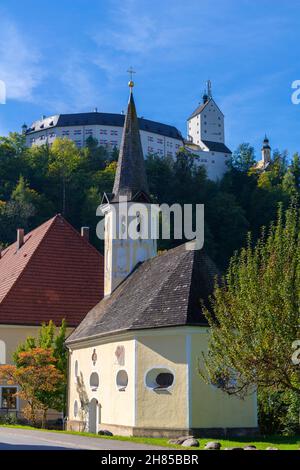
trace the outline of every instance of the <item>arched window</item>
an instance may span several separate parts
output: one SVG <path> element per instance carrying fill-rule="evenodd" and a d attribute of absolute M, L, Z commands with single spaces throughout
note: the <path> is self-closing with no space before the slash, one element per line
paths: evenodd
<path fill-rule="evenodd" d="M 117 387 L 119 391 L 125 391 L 127 387 L 128 383 L 128 375 L 126 371 L 124 370 L 120 370 L 117 374 L 116 381 Z"/>
<path fill-rule="evenodd" d="M 2 340 L 0 340 L 0 364 L 6 364 L 6 345 L 4 341 Z"/>
<path fill-rule="evenodd" d="M 75 400 L 74 405 L 74 417 L 76 418 L 78 415 L 78 411 L 79 409 L 77 400 Z"/>
<path fill-rule="evenodd" d="M 126 217 L 124 214 L 121 218 L 121 238 L 127 238 L 125 237 L 126 231 Z"/>
<path fill-rule="evenodd" d="M 136 216 L 137 220 L 137 233 L 139 233 L 140 234 L 142 229 L 141 224 L 142 224 L 142 220 L 141 213 L 138 211 Z"/>
<path fill-rule="evenodd" d="M 76 381 L 79 375 L 79 367 L 77 359 L 75 362 L 75 365 L 74 372 L 75 379 Z"/>
<path fill-rule="evenodd" d="M 97 373 L 95 372 L 93 372 L 90 377 L 90 386 L 92 390 L 92 391 L 96 391 L 98 389 L 99 385 L 99 377 Z"/>
<path fill-rule="evenodd" d="M 174 383 L 174 375 L 170 370 L 163 368 L 156 368 L 149 371 L 146 376 L 146 386 L 156 391 L 169 389 Z"/>

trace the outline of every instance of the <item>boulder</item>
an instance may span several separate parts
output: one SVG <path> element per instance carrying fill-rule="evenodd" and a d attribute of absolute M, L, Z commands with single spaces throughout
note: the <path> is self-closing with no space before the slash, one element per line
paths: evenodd
<path fill-rule="evenodd" d="M 98 435 L 107 436 L 113 436 L 113 433 L 107 430 L 99 430 Z"/>
<path fill-rule="evenodd" d="M 253 450 L 257 450 L 255 445 L 248 445 L 244 447 L 244 450 L 251 450 L 249 451 Z"/>
<path fill-rule="evenodd" d="M 245 449 L 241 447 L 232 447 L 230 448 L 225 448 L 224 450 L 234 451 L 238 450 L 236 451 L 241 451 Z"/>
<path fill-rule="evenodd" d="M 198 440 L 197 440 L 193 438 L 188 438 L 190 439 L 186 439 L 182 444 L 182 446 L 187 447 L 199 447 L 199 443 Z"/>
<path fill-rule="evenodd" d="M 208 442 L 205 446 L 204 448 L 207 450 L 220 450 L 221 446 L 222 445 L 218 442 L 214 442 L 215 441 L 211 442 Z"/>
<path fill-rule="evenodd" d="M 182 436 L 177 438 L 171 439 L 167 442 L 170 444 L 177 445 L 182 445 L 182 443 L 186 440 L 190 439 L 194 439 L 194 436 Z"/>

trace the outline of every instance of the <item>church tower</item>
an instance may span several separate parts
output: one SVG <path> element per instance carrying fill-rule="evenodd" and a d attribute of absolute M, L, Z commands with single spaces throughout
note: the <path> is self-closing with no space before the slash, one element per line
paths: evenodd
<path fill-rule="evenodd" d="M 105 194 L 101 208 L 105 218 L 105 262 L 104 285 L 104 295 L 109 296 L 116 288 L 134 269 L 139 263 L 157 255 L 157 248 L 158 212 L 156 206 L 151 203 L 148 186 L 135 104 L 133 96 L 133 90 L 134 82 L 129 80 L 130 93 L 120 149 L 113 190 L 113 194 Z"/>
<path fill-rule="evenodd" d="M 262 161 L 264 169 L 270 162 L 271 160 L 271 148 L 269 144 L 269 140 L 265 134 L 265 136 L 262 148 Z"/>

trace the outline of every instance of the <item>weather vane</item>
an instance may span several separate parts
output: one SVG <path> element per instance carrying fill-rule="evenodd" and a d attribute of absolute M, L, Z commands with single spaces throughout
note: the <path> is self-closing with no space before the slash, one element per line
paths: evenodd
<path fill-rule="evenodd" d="M 128 72 L 130 76 L 130 80 L 128 84 L 130 88 L 133 88 L 134 84 L 133 79 L 133 74 L 137 73 L 132 69 L 134 68 L 130 67 L 127 71 Z"/>

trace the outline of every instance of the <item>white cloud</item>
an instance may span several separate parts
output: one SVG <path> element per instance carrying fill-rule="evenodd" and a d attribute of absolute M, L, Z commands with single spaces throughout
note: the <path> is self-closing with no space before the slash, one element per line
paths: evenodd
<path fill-rule="evenodd" d="M 0 79 L 6 83 L 7 99 L 11 99 L 25 101 L 31 101 L 33 98 L 33 93 L 35 89 L 41 81 L 43 76 L 43 70 L 39 64 L 40 58 L 39 52 L 35 45 L 31 43 L 27 38 L 18 28 L 14 22 L 6 18 L 2 15 L 1 19 L 0 40 Z"/>

